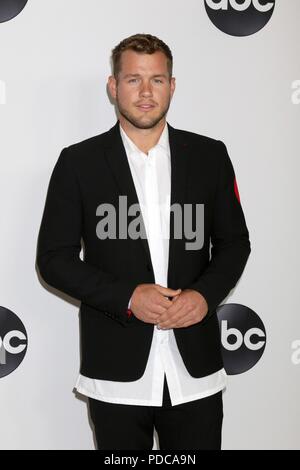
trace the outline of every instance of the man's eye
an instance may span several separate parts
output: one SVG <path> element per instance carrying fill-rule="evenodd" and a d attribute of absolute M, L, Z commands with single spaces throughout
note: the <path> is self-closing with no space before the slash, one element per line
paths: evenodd
<path fill-rule="evenodd" d="M 129 83 L 133 83 L 137 82 L 137 79 L 129 79 Z"/>
<path fill-rule="evenodd" d="M 155 79 L 155 81 L 154 79 L 155 83 L 162 83 L 164 82 L 160 79 Z"/>

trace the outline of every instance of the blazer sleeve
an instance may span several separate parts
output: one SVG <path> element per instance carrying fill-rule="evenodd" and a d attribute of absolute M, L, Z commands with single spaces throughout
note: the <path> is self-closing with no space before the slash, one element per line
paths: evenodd
<path fill-rule="evenodd" d="M 236 284 L 244 269 L 251 250 L 249 235 L 239 197 L 233 166 L 224 143 L 217 140 L 218 149 L 219 169 L 218 182 L 214 202 L 212 222 L 210 241 L 211 241 L 211 252 L 210 261 L 207 267 L 197 280 L 192 284 L 187 287 L 196 290 L 202 294 L 206 300 L 208 305 L 208 311 L 207 316 L 213 315 L 216 308 Z"/>
<path fill-rule="evenodd" d="M 80 259 L 82 228 L 82 203 L 79 186 L 74 167 L 71 163 L 68 148 L 64 148 L 57 161 L 51 176 L 38 237 L 37 263 L 41 276 L 48 284 L 96 309 L 125 325 L 130 321 L 127 311 L 128 307 L 128 302 L 137 284 L 123 279 L 119 279 L 110 273 L 105 272 L 93 265 L 88 264 Z"/>

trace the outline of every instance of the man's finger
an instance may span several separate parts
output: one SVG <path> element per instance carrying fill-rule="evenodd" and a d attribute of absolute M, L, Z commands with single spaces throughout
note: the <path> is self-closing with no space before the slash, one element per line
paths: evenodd
<path fill-rule="evenodd" d="M 181 289 L 173 290 L 175 289 L 166 288 L 162 286 L 158 285 L 160 284 L 155 284 L 156 289 L 163 295 L 167 297 L 173 297 L 181 292 Z"/>

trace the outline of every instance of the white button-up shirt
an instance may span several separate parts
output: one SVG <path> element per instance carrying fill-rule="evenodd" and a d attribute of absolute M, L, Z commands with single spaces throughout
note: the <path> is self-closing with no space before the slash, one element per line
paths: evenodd
<path fill-rule="evenodd" d="M 164 374 L 166 375 L 172 406 L 209 396 L 225 388 L 227 375 L 224 368 L 206 377 L 194 378 L 189 374 L 184 364 L 178 349 L 173 329 L 159 329 L 155 324 L 151 347 L 145 371 L 142 377 L 135 381 L 123 382 L 93 379 L 79 375 L 76 386 L 78 392 L 92 398 L 111 403 L 151 406 L 162 406 Z M 160 138 L 159 142 L 146 154 L 139 150 L 120 125 L 120 131 L 137 194 L 145 226 L 156 284 L 167 287 L 168 260 L 169 250 L 169 230 L 171 179 L 170 149 L 169 145 L 168 128 L 166 124 Z"/>

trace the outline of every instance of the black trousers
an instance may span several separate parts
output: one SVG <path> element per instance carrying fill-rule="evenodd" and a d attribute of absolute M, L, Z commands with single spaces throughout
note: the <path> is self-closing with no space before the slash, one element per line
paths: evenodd
<path fill-rule="evenodd" d="M 159 450 L 221 450 L 221 435 L 223 416 L 223 408 L 222 391 L 208 397 L 173 406 L 171 404 L 169 392 L 165 376 L 164 382 L 163 403 L 161 407 L 120 404 L 113 404 L 89 398 L 90 414 L 94 425 L 97 444 L 99 450 L 152 450 L 154 429 L 158 432 Z"/>

